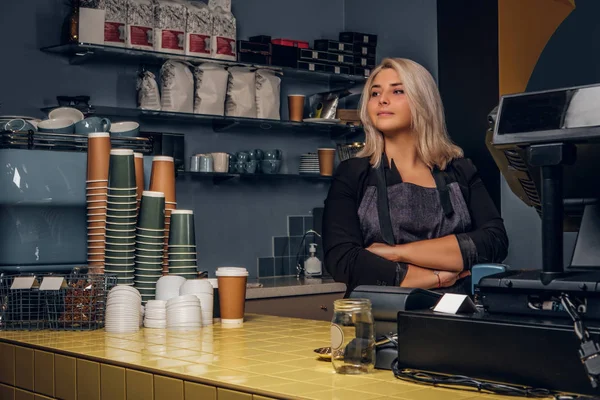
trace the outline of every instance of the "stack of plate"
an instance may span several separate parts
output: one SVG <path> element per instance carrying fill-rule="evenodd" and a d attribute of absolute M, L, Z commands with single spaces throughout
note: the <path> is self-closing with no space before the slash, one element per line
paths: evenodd
<path fill-rule="evenodd" d="M 301 155 L 301 160 L 299 170 L 299 174 L 320 174 L 318 154 L 316 153 L 308 153 Z"/>
<path fill-rule="evenodd" d="M 201 301 L 194 295 L 184 295 L 182 296 L 175 297 L 167 301 L 166 310 L 167 328 L 172 329 L 196 329 L 202 327 L 202 322 Z"/>
<path fill-rule="evenodd" d="M 115 333 L 133 333 L 139 331 L 141 308 L 141 296 L 135 288 L 123 285 L 121 286 L 115 286 L 109 293 L 107 297 L 106 306 L 105 326 L 106 332 Z"/>
<path fill-rule="evenodd" d="M 162 329 L 166 328 L 167 324 L 166 315 L 166 301 L 156 300 L 149 300 L 146 305 L 145 310 L 144 326 L 147 328 L 153 328 Z"/>

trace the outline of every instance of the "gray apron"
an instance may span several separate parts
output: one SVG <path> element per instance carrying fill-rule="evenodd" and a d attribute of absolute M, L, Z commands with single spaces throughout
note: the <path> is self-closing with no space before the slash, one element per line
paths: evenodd
<path fill-rule="evenodd" d="M 358 215 L 365 248 L 374 243 L 401 244 L 422 240 L 442 237 L 467 232 L 471 229 L 471 218 L 460 188 L 457 182 L 447 182 L 445 173 L 436 169 L 432 173 L 436 182 L 436 188 L 428 188 L 405 182 L 397 183 L 387 186 L 385 168 L 382 161 L 382 167 L 374 171 L 377 176 L 377 184 L 367 186 L 358 210 Z M 444 292 L 460 293 L 467 294 L 464 278 L 451 287 L 436 290 Z M 378 193 L 384 193 L 383 197 Z"/>

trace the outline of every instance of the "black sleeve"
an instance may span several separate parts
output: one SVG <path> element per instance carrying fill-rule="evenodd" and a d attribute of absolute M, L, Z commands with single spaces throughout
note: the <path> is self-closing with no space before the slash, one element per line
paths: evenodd
<path fill-rule="evenodd" d="M 466 200 L 472 222 L 472 231 L 457 235 L 466 269 L 470 269 L 472 265 L 480 263 L 500 263 L 506 258 L 508 250 L 508 239 L 503 221 L 494 203 L 486 189 L 473 163 L 467 159 L 463 159 L 457 166 L 457 173 L 461 175 L 460 179 L 468 185 Z M 476 252 L 470 252 L 468 242 L 473 242 Z"/>
<path fill-rule="evenodd" d="M 340 164 L 335 173 L 325 204 L 323 224 L 323 241 L 325 256 L 325 266 L 336 282 L 345 282 L 349 291 L 360 285 L 398 285 L 404 278 L 407 269 L 406 265 L 391 262 L 368 251 L 363 248 L 363 241 L 358 214 L 358 202 L 361 174 L 366 174 L 368 170 L 361 168 L 362 164 L 358 159 L 346 161 Z"/>

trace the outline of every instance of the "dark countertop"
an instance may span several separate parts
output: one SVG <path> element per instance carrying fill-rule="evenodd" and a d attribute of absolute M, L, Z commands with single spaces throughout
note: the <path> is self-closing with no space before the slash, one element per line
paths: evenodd
<path fill-rule="evenodd" d="M 346 284 L 336 282 L 331 278 L 297 278 L 294 276 L 286 277 L 262 278 L 249 281 L 246 293 L 246 299 L 256 299 L 296 296 L 346 292 Z M 252 287 L 258 285 L 261 287 Z"/>

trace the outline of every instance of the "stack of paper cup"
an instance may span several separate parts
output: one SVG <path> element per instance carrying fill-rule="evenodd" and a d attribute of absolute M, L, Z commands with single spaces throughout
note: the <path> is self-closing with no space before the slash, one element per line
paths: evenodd
<path fill-rule="evenodd" d="M 195 235 L 194 214 L 192 210 L 185 210 L 177 209 L 172 211 L 171 222 L 171 230 L 168 241 L 168 271 L 170 275 L 178 275 L 188 279 L 193 279 L 198 277 L 197 267 L 196 242 Z"/>
<path fill-rule="evenodd" d="M 145 310 L 144 326 L 147 328 L 153 328 L 162 329 L 166 328 L 167 324 L 166 319 L 166 301 L 156 300 L 150 300 L 146 303 Z"/>
<path fill-rule="evenodd" d="M 218 281 L 220 307 L 221 323 L 222 327 L 227 328 L 235 328 L 243 326 L 245 307 L 246 288 L 248 273 L 247 269 L 235 267 L 221 267 L 217 269 L 216 274 Z"/>
<path fill-rule="evenodd" d="M 109 160 L 111 147 L 110 137 L 109 133 L 90 133 L 88 136 L 88 150 L 87 171 L 86 190 L 88 255 L 88 264 L 90 273 L 103 273 L 105 258 L 104 260 L 107 197 Z"/>
<path fill-rule="evenodd" d="M 110 161 L 106 217 L 105 272 L 117 275 L 118 285 L 134 285 L 134 260 L 135 230 L 137 218 L 135 171 L 133 151 L 128 149 L 112 149 L 110 153 Z"/>
<path fill-rule="evenodd" d="M 135 288 L 127 286 L 115 286 L 109 293 L 107 297 L 106 308 L 105 328 L 106 332 L 115 333 L 129 333 L 138 332 L 140 325 L 141 303 L 141 297 L 139 293 Z"/>
<path fill-rule="evenodd" d="M 185 295 L 172 298 L 168 300 L 166 308 L 167 312 L 167 328 L 172 329 L 197 329 L 202 327 L 202 316 L 200 299 L 193 295 Z"/>
<path fill-rule="evenodd" d="M 188 279 L 180 288 L 179 295 L 194 295 L 201 301 L 202 315 L 202 324 L 205 326 L 213 324 L 213 287 L 207 279 Z"/>
<path fill-rule="evenodd" d="M 168 239 L 170 228 L 171 211 L 176 208 L 175 179 L 175 173 L 174 158 L 166 156 L 154 156 L 152 164 L 150 186 L 151 191 L 163 192 L 165 195 L 165 237 L 164 246 L 163 269 L 163 275 L 168 274 Z"/>
<path fill-rule="evenodd" d="M 135 257 L 135 287 L 140 291 L 144 303 L 155 298 L 156 283 L 162 274 L 163 247 L 164 235 L 164 194 L 160 192 L 144 191 L 139 212 L 136 234 Z"/>

